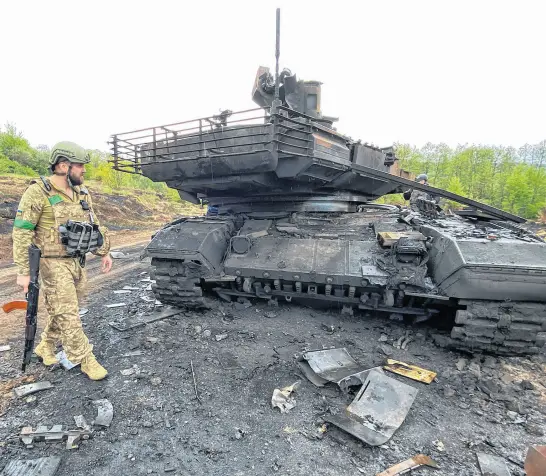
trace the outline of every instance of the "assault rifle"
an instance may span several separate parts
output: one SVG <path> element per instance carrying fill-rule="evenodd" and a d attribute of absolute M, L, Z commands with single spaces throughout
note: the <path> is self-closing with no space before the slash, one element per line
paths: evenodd
<path fill-rule="evenodd" d="M 41 250 L 33 244 L 29 248 L 29 257 L 30 279 L 27 295 L 26 323 L 25 338 L 25 346 L 23 360 L 22 369 L 23 373 L 30 362 L 33 350 L 37 324 L 38 299 L 39 295 L 39 285 L 38 281 Z"/>

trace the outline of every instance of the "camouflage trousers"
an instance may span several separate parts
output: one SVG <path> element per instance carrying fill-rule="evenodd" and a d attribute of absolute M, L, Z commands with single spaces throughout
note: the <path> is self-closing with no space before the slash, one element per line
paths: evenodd
<path fill-rule="evenodd" d="M 54 348 L 60 339 L 68 359 L 73 363 L 78 363 L 91 352 L 93 348 L 83 330 L 81 320 L 79 316 L 79 303 L 84 297 L 84 292 L 86 285 L 86 271 L 80 265 L 78 259 L 61 258 L 63 259 L 45 258 L 40 261 L 40 270 L 41 288 L 45 301 L 47 311 L 49 315 L 47 324 L 41 336 L 42 340 L 49 347 Z"/>

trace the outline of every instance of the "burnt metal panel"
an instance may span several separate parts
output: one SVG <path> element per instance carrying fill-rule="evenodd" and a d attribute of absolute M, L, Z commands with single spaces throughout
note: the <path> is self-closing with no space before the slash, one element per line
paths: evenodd
<path fill-rule="evenodd" d="M 60 464 L 61 458 L 57 456 L 52 456 L 29 460 L 13 460 L 8 463 L 0 474 L 0 476 L 54 476 L 58 469 Z"/>
<path fill-rule="evenodd" d="M 256 242 L 249 253 L 240 255 L 232 254 L 226 259 L 225 270 L 228 275 L 235 275 L 239 269 L 241 275 L 249 277 L 262 278 L 264 272 L 268 272 L 271 279 L 299 280 L 306 282 L 326 283 L 328 277 L 332 278 L 332 284 L 339 285 L 348 284 L 360 287 L 363 278 L 367 278 L 371 283 L 385 284 L 387 275 L 371 263 L 364 267 L 360 259 L 370 256 L 378 245 L 374 242 L 339 239 L 335 240 L 264 237 Z"/>

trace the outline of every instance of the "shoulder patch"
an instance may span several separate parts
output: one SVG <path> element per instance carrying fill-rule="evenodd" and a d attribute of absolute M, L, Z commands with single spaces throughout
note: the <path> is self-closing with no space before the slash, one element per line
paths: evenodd
<path fill-rule="evenodd" d="M 58 203 L 63 201 L 62 197 L 59 195 L 58 194 L 48 197 L 48 200 L 51 206 L 53 206 L 57 204 Z"/>

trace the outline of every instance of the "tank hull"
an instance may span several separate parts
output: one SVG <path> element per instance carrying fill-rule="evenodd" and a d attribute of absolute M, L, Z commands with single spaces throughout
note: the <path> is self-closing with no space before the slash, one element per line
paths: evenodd
<path fill-rule="evenodd" d="M 457 348 L 511 355 L 542 352 L 546 338 L 546 294 L 538 291 L 546 286 L 546 243 L 536 240 L 525 241 L 499 224 L 489 222 L 487 226 L 498 228 L 494 240 L 476 236 L 483 231 L 482 225 L 457 217 L 431 220 L 418 215 L 409 220 L 398 209 L 369 207 L 355 213 L 300 212 L 256 219 L 243 215 L 187 219 L 162 229 L 147 247 L 154 269 L 154 291 L 160 301 L 179 306 L 206 306 L 208 296 L 218 295 L 227 300 L 243 297 L 273 301 L 298 301 L 332 305 L 347 313 L 381 313 L 416 323 L 430 321 L 452 329 L 449 344 Z M 532 266 L 522 258 L 519 266 L 514 264 L 510 253 L 498 253 L 505 246 L 511 250 L 514 243 L 525 244 L 526 253 L 533 258 Z M 446 232 L 448 226 L 457 226 L 457 234 Z"/>

